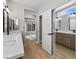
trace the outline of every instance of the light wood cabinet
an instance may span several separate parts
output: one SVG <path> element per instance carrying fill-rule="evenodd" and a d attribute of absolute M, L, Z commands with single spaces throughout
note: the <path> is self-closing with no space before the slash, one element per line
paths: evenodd
<path fill-rule="evenodd" d="M 75 40 L 75 35 L 71 34 L 60 33 L 56 33 L 56 43 L 60 44 L 64 46 L 75 50 L 75 42 L 76 38 Z"/>
<path fill-rule="evenodd" d="M 76 42 L 75 36 L 71 36 L 71 41 L 70 46 L 73 50 L 74 49 L 76 48 L 75 44 L 76 45 L 75 41 Z"/>

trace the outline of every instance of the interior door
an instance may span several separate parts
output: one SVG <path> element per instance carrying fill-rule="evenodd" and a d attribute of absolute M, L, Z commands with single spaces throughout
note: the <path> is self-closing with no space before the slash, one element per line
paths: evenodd
<path fill-rule="evenodd" d="M 52 53 L 53 55 L 53 38 L 52 40 L 53 36 L 53 30 L 52 32 L 53 28 L 52 21 L 53 20 L 51 14 L 51 10 L 47 11 L 42 14 L 42 48 L 51 55 Z"/>

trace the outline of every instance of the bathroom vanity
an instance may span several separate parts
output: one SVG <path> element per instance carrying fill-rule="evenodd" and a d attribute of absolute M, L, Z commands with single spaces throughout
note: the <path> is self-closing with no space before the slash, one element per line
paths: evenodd
<path fill-rule="evenodd" d="M 57 33 L 56 31 L 56 43 L 64 46 L 72 49 L 75 50 L 75 44 L 76 40 L 75 37 L 75 33 L 62 31 L 58 31 Z"/>
<path fill-rule="evenodd" d="M 24 56 L 24 51 L 23 44 L 22 40 L 21 33 L 20 31 L 10 31 L 10 34 L 8 36 L 7 33 L 3 33 L 3 55 L 4 53 L 3 59 L 16 59 L 20 57 Z"/>

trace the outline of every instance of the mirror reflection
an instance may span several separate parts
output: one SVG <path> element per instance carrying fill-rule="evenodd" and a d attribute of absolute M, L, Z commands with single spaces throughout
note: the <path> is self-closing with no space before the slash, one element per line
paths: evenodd
<path fill-rule="evenodd" d="M 76 33 L 75 35 L 76 27 L 76 10 L 75 6 L 71 6 L 64 8 L 64 9 L 57 12 L 56 13 L 55 27 L 55 32 L 56 30 L 55 35 L 56 35 L 55 42 L 55 55 L 56 59 L 75 59 L 75 49 L 76 51 L 75 47 L 76 37 L 75 39 Z"/>

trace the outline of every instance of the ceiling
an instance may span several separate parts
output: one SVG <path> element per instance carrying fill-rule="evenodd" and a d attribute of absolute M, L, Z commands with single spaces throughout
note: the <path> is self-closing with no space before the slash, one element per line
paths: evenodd
<path fill-rule="evenodd" d="M 21 4 L 26 5 L 28 7 L 32 9 L 35 9 L 39 11 L 45 10 L 50 8 L 54 8 L 56 5 L 60 4 L 60 2 L 64 2 L 65 0 L 13 0 Z M 66 0 L 67 1 L 67 0 Z"/>
<path fill-rule="evenodd" d="M 13 0 L 19 3 L 23 4 L 31 8 L 37 8 L 39 5 L 40 7 L 40 5 L 42 1 L 43 0 Z"/>

